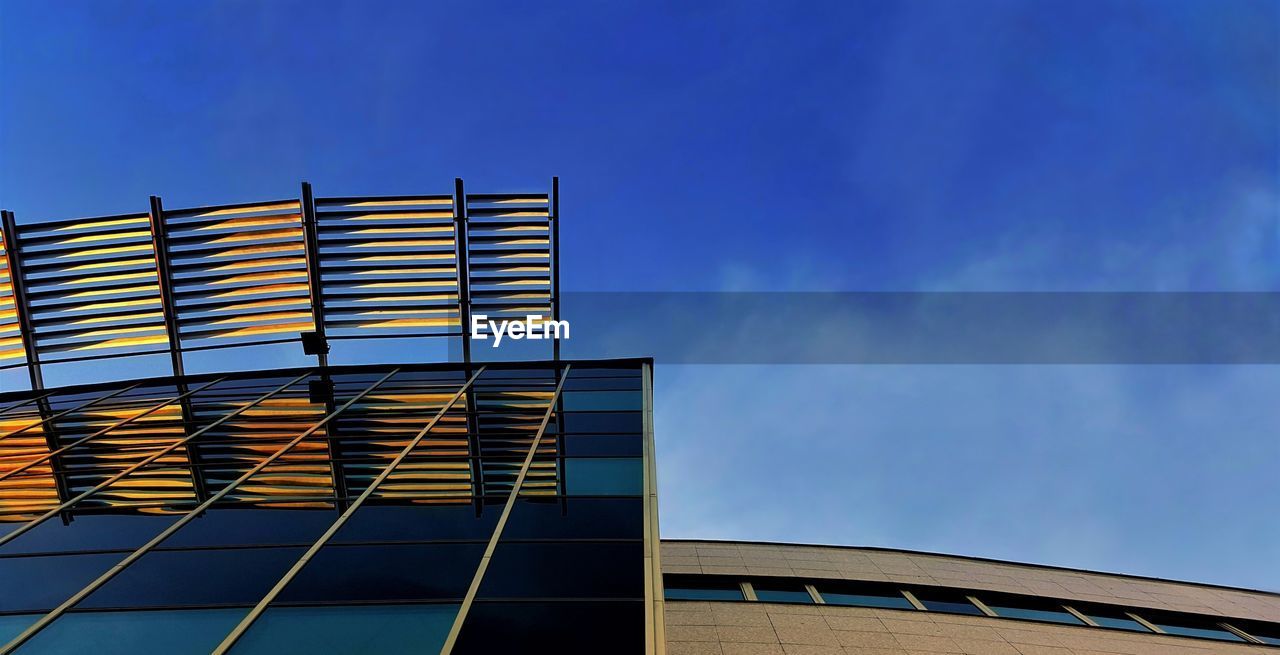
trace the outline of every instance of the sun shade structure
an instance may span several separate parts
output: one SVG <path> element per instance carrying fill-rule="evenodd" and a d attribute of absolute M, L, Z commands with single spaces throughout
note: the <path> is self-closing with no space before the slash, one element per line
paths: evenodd
<path fill-rule="evenodd" d="M 151 197 L 145 212 L 103 217 L 18 223 L 12 212 L 3 212 L 0 236 L 0 369 L 26 367 L 33 390 L 43 388 L 42 365 L 169 354 L 174 376 L 184 375 L 183 353 L 300 341 L 324 365 L 331 340 L 400 337 L 451 337 L 460 339 L 462 360 L 470 361 L 469 318 L 473 309 L 495 318 L 537 315 L 558 320 L 558 180 L 542 193 L 468 193 L 459 178 L 450 194 L 319 198 L 305 181 L 297 197 L 260 202 L 179 209 L 166 208 L 159 197 Z M 553 359 L 559 356 L 558 341 L 552 341 Z"/>

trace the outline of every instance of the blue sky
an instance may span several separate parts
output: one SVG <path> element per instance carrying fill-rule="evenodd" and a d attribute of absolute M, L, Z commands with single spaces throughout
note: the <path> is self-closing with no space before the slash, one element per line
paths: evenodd
<path fill-rule="evenodd" d="M 290 196 L 305 178 L 323 195 L 446 192 L 457 175 L 473 190 L 541 189 L 552 174 L 562 176 L 563 273 L 566 290 L 1008 290 L 1187 291 L 1276 290 L 1280 285 L 1280 6 L 1273 2 L 1073 2 L 589 3 L 292 3 L 70 2 L 53 9 L 33 3 L 0 2 L 0 203 L 23 221 L 141 211 L 153 192 L 175 207 Z M 1280 528 L 1276 521 L 1280 372 L 1270 367 L 823 367 L 659 366 L 657 402 L 664 534 L 898 546 L 1280 589 Z"/>

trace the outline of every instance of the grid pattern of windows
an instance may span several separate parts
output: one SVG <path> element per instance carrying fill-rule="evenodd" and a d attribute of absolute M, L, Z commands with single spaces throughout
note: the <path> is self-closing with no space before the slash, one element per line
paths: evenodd
<path fill-rule="evenodd" d="M 35 423 L 53 437 L 30 444 L 0 473 L 0 652 L 63 653 L 494 652 L 515 651 L 540 638 L 566 652 L 598 652 L 602 638 L 643 651 L 650 617 L 646 596 L 658 583 L 645 574 L 646 551 L 655 549 L 646 493 L 648 363 L 623 360 L 596 362 L 351 367 L 206 377 L 67 391 L 44 398 L 55 411 L 50 421 L 17 393 L 0 398 L 0 407 L 9 408 L 0 441 L 25 438 Z M 164 413 L 181 397 L 191 402 L 192 422 Z M 35 480 L 47 480 L 52 494 L 21 493 Z"/>
<path fill-rule="evenodd" d="M 1260 622 L 1155 610 L 1091 604 L 1033 596 L 935 587 L 901 587 L 890 583 L 784 578 L 777 577 L 742 579 L 730 576 L 671 574 L 664 576 L 666 600 L 747 601 L 782 603 L 806 603 L 930 612 L 1033 621 L 1171 635 L 1230 642 L 1272 645 L 1280 645 L 1280 625 Z"/>

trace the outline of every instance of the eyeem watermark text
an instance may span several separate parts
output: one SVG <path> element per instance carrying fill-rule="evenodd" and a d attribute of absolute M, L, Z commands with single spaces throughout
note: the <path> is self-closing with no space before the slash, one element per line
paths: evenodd
<path fill-rule="evenodd" d="M 495 337 L 491 347 L 497 348 L 505 336 L 514 340 L 570 339 L 570 326 L 568 320 L 546 320 L 540 315 L 528 315 L 523 319 L 492 321 L 484 314 L 476 314 L 471 317 L 471 339 L 476 340 L 487 340 L 490 333 Z"/>

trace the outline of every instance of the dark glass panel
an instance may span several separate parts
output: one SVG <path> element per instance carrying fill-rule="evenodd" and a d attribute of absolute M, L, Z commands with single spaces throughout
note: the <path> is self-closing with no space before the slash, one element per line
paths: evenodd
<path fill-rule="evenodd" d="M 644 648 L 644 607 L 642 602 L 478 602 L 471 607 L 453 653 L 457 655 L 508 653 L 551 652 L 560 654 L 641 653 Z"/>
<path fill-rule="evenodd" d="M 1119 610 L 1101 609 L 1103 610 L 1089 610 L 1082 612 L 1102 627 L 1126 630 L 1137 632 L 1150 633 L 1151 631 L 1139 622 L 1129 617 Z"/>
<path fill-rule="evenodd" d="M 1231 632 L 1206 621 L 1185 620 L 1183 621 L 1152 621 L 1152 623 L 1169 634 L 1174 635 L 1187 636 L 1224 641 L 1245 642 L 1245 640 Z"/>
<path fill-rule="evenodd" d="M 310 562 L 280 594 L 279 601 L 284 603 L 326 601 L 350 602 L 455 599 L 461 599 L 465 594 L 485 548 L 485 543 L 470 544 L 391 544 L 372 546 L 329 545 L 321 549 Z"/>
<path fill-rule="evenodd" d="M 561 415 L 564 433 L 639 433 L 643 431 L 642 412 L 566 412 Z"/>
<path fill-rule="evenodd" d="M 46 520 L 33 529 L 0 547 L 0 555 L 28 553 L 123 549 L 132 550 L 142 545 L 177 520 L 178 516 L 166 516 L 113 514 L 107 515 L 88 514 L 76 516 L 70 524 L 65 524 L 56 517 Z M 15 529 L 23 524 L 16 524 Z"/>
<path fill-rule="evenodd" d="M 498 545 L 483 580 L 479 593 L 480 598 L 643 598 L 643 548 L 641 542 L 609 543 L 502 543 Z"/>
<path fill-rule="evenodd" d="M 148 553 L 82 602 L 81 606 L 87 608 L 117 608 L 210 605 L 240 603 L 256 603 L 301 555 L 306 548 L 291 547 L 287 548 L 246 548 L 222 550 L 156 551 Z"/>
<path fill-rule="evenodd" d="M 385 605 L 321 607 L 269 607 L 232 650 L 235 655 L 310 655 L 316 653 L 362 653 L 399 654 L 438 653 L 442 647 L 454 620 L 459 606 L 455 604 L 433 604 L 429 605 Z"/>
<path fill-rule="evenodd" d="M 565 383 L 564 391 L 631 391 L 639 394 L 641 390 L 641 382 L 639 378 L 593 378 L 575 379 L 571 376 Z"/>
<path fill-rule="evenodd" d="M 566 463 L 566 493 L 570 495 L 641 495 L 643 491 L 643 460 L 639 458 L 567 458 Z"/>
<path fill-rule="evenodd" d="M 715 600 L 738 601 L 744 600 L 740 585 L 736 580 L 701 576 L 691 576 L 669 575 L 664 577 L 664 595 L 667 600 Z"/>
<path fill-rule="evenodd" d="M 981 611 L 961 594 L 942 590 L 914 591 L 916 597 L 928 610 L 947 613 L 975 615 L 984 615 Z"/>
<path fill-rule="evenodd" d="M 64 601 L 125 557 L 122 553 L 81 554 L 0 558 L 0 611 L 49 610 Z"/>
<path fill-rule="evenodd" d="M 502 509 L 501 506 L 484 506 L 481 515 L 477 517 L 473 506 L 469 503 L 464 505 L 380 505 L 366 504 L 359 509 L 334 537 L 334 543 L 374 541 L 489 540 Z"/>
<path fill-rule="evenodd" d="M 515 504 L 503 532 L 503 539 L 643 539 L 643 498 L 566 498 L 563 503 L 558 499 L 521 499 Z"/>
<path fill-rule="evenodd" d="M 643 452 L 643 440 L 640 434 L 629 434 L 625 435 L 566 435 L 565 440 L 565 453 L 574 456 L 627 456 L 640 457 Z"/>
<path fill-rule="evenodd" d="M 752 586 L 758 601 L 765 602 L 792 603 L 814 603 L 813 599 L 799 582 L 770 581 L 766 582 L 753 583 Z"/>
<path fill-rule="evenodd" d="M 870 592 L 861 594 L 851 593 L 830 592 L 819 587 L 819 593 L 827 604 L 846 606 L 881 608 L 892 609 L 914 610 L 916 608 L 907 599 L 899 594 L 886 593 L 882 594 Z"/>
<path fill-rule="evenodd" d="M 142 653 L 163 653 L 167 655 L 202 655 L 212 651 L 248 610 L 244 608 L 227 609 L 73 612 L 64 615 L 34 637 L 19 652 L 34 655 L 136 655 Z"/>
<path fill-rule="evenodd" d="M 576 391 L 566 391 L 562 393 L 564 411 L 640 411 L 642 407 L 642 394 L 638 391 L 598 391 L 594 392 Z"/>
<path fill-rule="evenodd" d="M 260 508 L 226 509 L 215 508 L 204 513 L 193 520 L 164 542 L 163 547 L 169 548 L 176 547 L 244 545 L 311 544 L 337 518 L 333 509 L 282 509 Z"/>
<path fill-rule="evenodd" d="M 40 618 L 42 614 L 34 614 L 27 614 L 0 615 L 0 645 L 7 643 Z"/>
<path fill-rule="evenodd" d="M 1051 622 L 1077 625 L 1085 625 L 1078 618 L 1059 607 L 1055 608 L 1052 604 L 1038 603 L 1031 599 L 1007 601 L 998 604 L 987 602 L 988 606 L 1000 617 Z"/>

